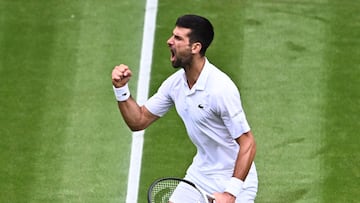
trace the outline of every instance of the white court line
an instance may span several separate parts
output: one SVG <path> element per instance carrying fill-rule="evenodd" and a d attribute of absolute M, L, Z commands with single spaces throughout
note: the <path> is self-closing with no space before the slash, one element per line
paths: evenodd
<path fill-rule="evenodd" d="M 145 103 L 148 98 L 150 76 L 152 60 L 152 56 L 156 23 L 156 19 L 158 0 L 147 0 L 146 5 L 143 34 L 141 53 L 140 66 L 137 88 L 137 102 L 141 105 Z M 134 132 L 132 135 L 132 140 L 130 161 L 130 165 L 129 169 L 127 190 L 126 203 L 137 203 L 141 168 L 141 163 L 143 147 L 144 134 L 144 130 L 142 131 Z"/>

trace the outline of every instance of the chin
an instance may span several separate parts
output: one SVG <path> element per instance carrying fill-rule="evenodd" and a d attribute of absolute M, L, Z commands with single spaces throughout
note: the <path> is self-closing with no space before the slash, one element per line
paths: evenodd
<path fill-rule="evenodd" d="M 173 61 L 171 62 L 173 67 L 173 68 L 178 69 L 176 68 L 181 68 L 181 64 L 177 63 L 177 61 Z"/>

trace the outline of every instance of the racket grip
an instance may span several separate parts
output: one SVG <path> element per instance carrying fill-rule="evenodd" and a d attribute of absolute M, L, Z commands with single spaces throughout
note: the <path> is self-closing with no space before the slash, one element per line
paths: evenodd
<path fill-rule="evenodd" d="M 206 195 L 207 198 L 209 203 L 217 203 L 215 201 L 215 197 L 211 195 Z"/>

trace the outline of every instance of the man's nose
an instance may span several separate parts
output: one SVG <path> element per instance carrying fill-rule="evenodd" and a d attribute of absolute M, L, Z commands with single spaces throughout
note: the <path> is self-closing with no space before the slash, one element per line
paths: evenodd
<path fill-rule="evenodd" d="M 167 45 L 170 46 L 173 44 L 173 37 L 170 37 L 167 41 Z"/>

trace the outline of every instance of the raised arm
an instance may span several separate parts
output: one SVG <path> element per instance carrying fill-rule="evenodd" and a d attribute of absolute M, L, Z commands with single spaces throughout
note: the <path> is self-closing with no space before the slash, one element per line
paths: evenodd
<path fill-rule="evenodd" d="M 130 92 L 127 85 L 132 75 L 132 73 L 128 66 L 121 64 L 122 65 L 115 66 L 112 72 L 112 81 L 114 88 L 115 95 L 118 102 L 118 107 L 121 113 L 124 120 L 131 130 L 134 131 L 142 130 L 149 126 L 153 122 L 158 119 L 158 117 L 149 112 L 144 106 L 139 106 L 135 100 L 131 97 Z"/>

